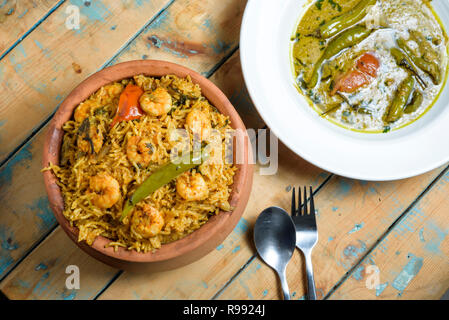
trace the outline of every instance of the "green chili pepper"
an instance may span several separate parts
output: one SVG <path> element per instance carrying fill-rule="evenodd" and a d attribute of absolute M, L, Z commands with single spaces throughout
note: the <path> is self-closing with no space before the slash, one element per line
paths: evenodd
<path fill-rule="evenodd" d="M 330 38 L 334 36 L 340 32 L 354 25 L 359 22 L 367 15 L 369 8 L 375 4 L 378 0 L 361 0 L 354 8 L 341 15 L 336 17 L 328 22 L 319 27 L 317 31 L 317 35 L 321 38 L 326 39 Z"/>
<path fill-rule="evenodd" d="M 389 107 L 387 111 L 386 122 L 390 123 L 394 122 L 398 120 L 402 117 L 405 108 L 409 100 L 411 94 L 414 88 L 415 80 L 413 76 L 409 75 L 399 86 L 398 90 L 394 99 L 392 103 Z"/>
<path fill-rule="evenodd" d="M 411 39 L 415 41 L 418 45 L 423 58 L 427 61 L 434 61 L 439 59 L 439 54 L 434 49 L 431 44 L 431 43 L 435 42 L 437 43 L 441 41 L 436 37 L 434 38 L 430 36 L 425 36 L 420 32 L 416 30 L 409 30 L 410 36 Z"/>
<path fill-rule="evenodd" d="M 424 58 L 416 56 L 411 49 L 407 46 L 406 41 L 402 39 L 397 40 L 398 45 L 407 55 L 417 67 L 421 69 L 428 74 L 431 78 L 434 84 L 437 85 L 441 83 L 441 72 L 437 64 L 433 62 L 427 62 Z"/>
<path fill-rule="evenodd" d="M 329 43 L 326 49 L 323 54 L 315 65 L 311 76 L 307 84 L 308 88 L 312 88 L 316 86 L 319 76 L 319 72 L 324 61 L 329 59 L 338 54 L 345 49 L 354 46 L 362 41 L 370 35 L 373 31 L 361 26 L 356 26 L 352 28 L 347 30 L 342 33 L 337 37 L 331 41 Z"/>
<path fill-rule="evenodd" d="M 404 68 L 413 73 L 417 79 L 422 88 L 425 89 L 427 86 L 423 79 L 421 78 L 411 62 L 410 61 L 404 52 L 397 48 L 394 47 L 390 49 L 390 53 L 393 57 L 398 65 L 399 66 Z"/>
<path fill-rule="evenodd" d="M 424 98 L 422 93 L 416 90 L 415 90 L 411 101 L 406 107 L 403 113 L 410 114 L 414 112 L 422 105 L 423 101 Z"/>
<path fill-rule="evenodd" d="M 156 171 L 148 177 L 126 201 L 119 221 L 122 221 L 129 214 L 136 204 L 161 187 L 167 184 L 177 177 L 181 174 L 193 168 L 198 166 L 208 158 L 208 154 L 204 150 L 200 152 L 193 152 L 185 156 L 178 159 L 177 163 L 171 161 Z"/>

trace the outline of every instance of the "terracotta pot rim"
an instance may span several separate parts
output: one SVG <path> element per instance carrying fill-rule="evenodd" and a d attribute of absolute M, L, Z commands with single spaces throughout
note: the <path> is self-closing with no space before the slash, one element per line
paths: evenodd
<path fill-rule="evenodd" d="M 199 84 L 202 90 L 202 94 L 222 113 L 229 116 L 231 120 L 231 126 L 235 129 L 241 129 L 245 134 L 243 141 L 237 141 L 237 146 L 245 151 L 243 164 L 236 165 L 238 170 L 234 178 L 230 200 L 231 205 L 235 208 L 232 212 L 221 212 L 217 215 L 209 218 L 208 222 L 190 234 L 179 240 L 163 245 L 154 252 L 143 253 L 121 247 L 116 251 L 111 247 L 105 247 L 111 240 L 99 235 L 90 247 L 102 254 L 121 261 L 146 263 L 151 262 L 159 262 L 178 258 L 191 252 L 201 250 L 202 245 L 209 248 L 215 238 L 221 240 L 217 245 L 232 231 L 242 214 L 247 204 L 251 188 L 253 167 L 249 160 L 251 156 L 251 149 L 246 138 L 246 128 L 237 112 L 222 91 L 209 80 L 196 72 L 177 64 L 158 60 L 135 60 L 117 64 L 106 68 L 90 76 L 82 82 L 64 99 L 50 123 L 43 150 L 43 166 L 47 167 L 49 163 L 58 164 L 63 132 L 61 128 L 63 123 L 72 117 L 75 107 L 97 90 L 106 84 L 141 74 L 158 77 L 169 74 L 173 74 L 179 77 L 191 76 L 193 82 Z M 63 200 L 61 192 L 56 183 L 56 178 L 52 171 L 45 171 L 44 180 L 51 208 L 58 222 L 71 239 L 82 249 L 92 255 L 84 242 L 78 243 L 78 229 L 71 226 L 63 214 Z"/>

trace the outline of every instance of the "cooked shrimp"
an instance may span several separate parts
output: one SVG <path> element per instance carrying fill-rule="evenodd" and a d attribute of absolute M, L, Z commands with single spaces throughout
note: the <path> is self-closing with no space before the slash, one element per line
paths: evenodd
<path fill-rule="evenodd" d="M 96 126 L 91 123 L 86 119 L 80 127 L 80 132 L 78 135 L 77 142 L 78 148 L 82 151 L 86 153 L 98 153 L 103 145 L 103 140 L 104 140 L 102 131 Z"/>
<path fill-rule="evenodd" d="M 89 185 L 89 191 L 95 194 L 92 201 L 94 205 L 99 208 L 104 209 L 110 208 L 121 198 L 119 182 L 107 173 L 104 172 L 90 178 Z"/>
<path fill-rule="evenodd" d="M 74 117 L 75 121 L 80 123 L 84 121 L 87 117 L 89 117 L 92 107 L 94 107 L 95 103 L 90 100 L 85 100 L 87 101 L 82 102 L 76 109 L 74 113 Z"/>
<path fill-rule="evenodd" d="M 207 140 L 210 135 L 212 130 L 210 117 L 204 112 L 198 109 L 194 109 L 190 111 L 186 118 L 186 123 L 194 135 L 197 135 L 202 141 Z"/>
<path fill-rule="evenodd" d="M 154 152 L 154 147 L 150 140 L 146 138 L 142 138 L 138 136 L 133 136 L 128 139 L 126 151 L 128 159 L 132 162 L 147 166 L 150 162 L 152 160 L 152 156 Z"/>
<path fill-rule="evenodd" d="M 134 232 L 138 234 L 144 238 L 148 238 L 153 237 L 159 234 L 164 224 L 164 219 L 161 213 L 155 208 L 147 204 L 145 204 L 142 209 L 135 210 L 133 215 L 131 219 L 131 227 Z"/>
<path fill-rule="evenodd" d="M 143 94 L 140 98 L 139 102 L 142 109 L 147 113 L 153 116 L 160 116 L 168 113 L 172 107 L 172 99 L 170 95 L 166 89 L 161 87 L 157 87 L 154 91 L 148 91 Z"/>
<path fill-rule="evenodd" d="M 203 177 L 200 173 L 186 173 L 177 178 L 176 184 L 176 189 L 178 194 L 183 198 L 188 201 L 198 201 L 203 200 L 207 198 L 209 194 L 209 190 L 207 185 Z"/>

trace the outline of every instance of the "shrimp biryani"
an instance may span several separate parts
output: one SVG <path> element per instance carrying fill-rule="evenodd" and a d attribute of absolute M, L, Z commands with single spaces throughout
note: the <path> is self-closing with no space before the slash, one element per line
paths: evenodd
<path fill-rule="evenodd" d="M 229 201 L 233 181 L 237 168 L 229 159 L 229 137 L 233 131 L 228 117 L 222 114 L 202 95 L 200 87 L 192 82 L 189 76 L 181 78 L 171 75 L 158 78 L 139 75 L 102 87 L 76 107 L 73 117 L 63 125 L 64 134 L 59 165 L 51 164 L 43 170 L 52 170 L 56 176 L 64 199 L 64 215 L 71 225 L 79 229 L 78 241 L 86 241 L 90 246 L 98 235 L 112 240 L 107 244 L 116 250 L 121 247 L 140 252 L 150 252 L 160 248 L 162 244 L 180 239 L 202 226 L 212 214 L 232 210 Z M 174 164 L 172 156 L 187 152 L 188 159 L 193 160 L 197 144 L 202 156 L 208 147 L 208 155 L 191 162 Z"/>

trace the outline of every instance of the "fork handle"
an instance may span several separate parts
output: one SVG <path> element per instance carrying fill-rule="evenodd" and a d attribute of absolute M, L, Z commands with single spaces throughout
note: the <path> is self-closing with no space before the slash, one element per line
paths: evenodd
<path fill-rule="evenodd" d="M 311 251 L 304 253 L 305 259 L 306 270 L 307 280 L 308 292 L 307 290 L 308 300 L 316 300 L 316 291 L 314 278 L 312 262 Z"/>

